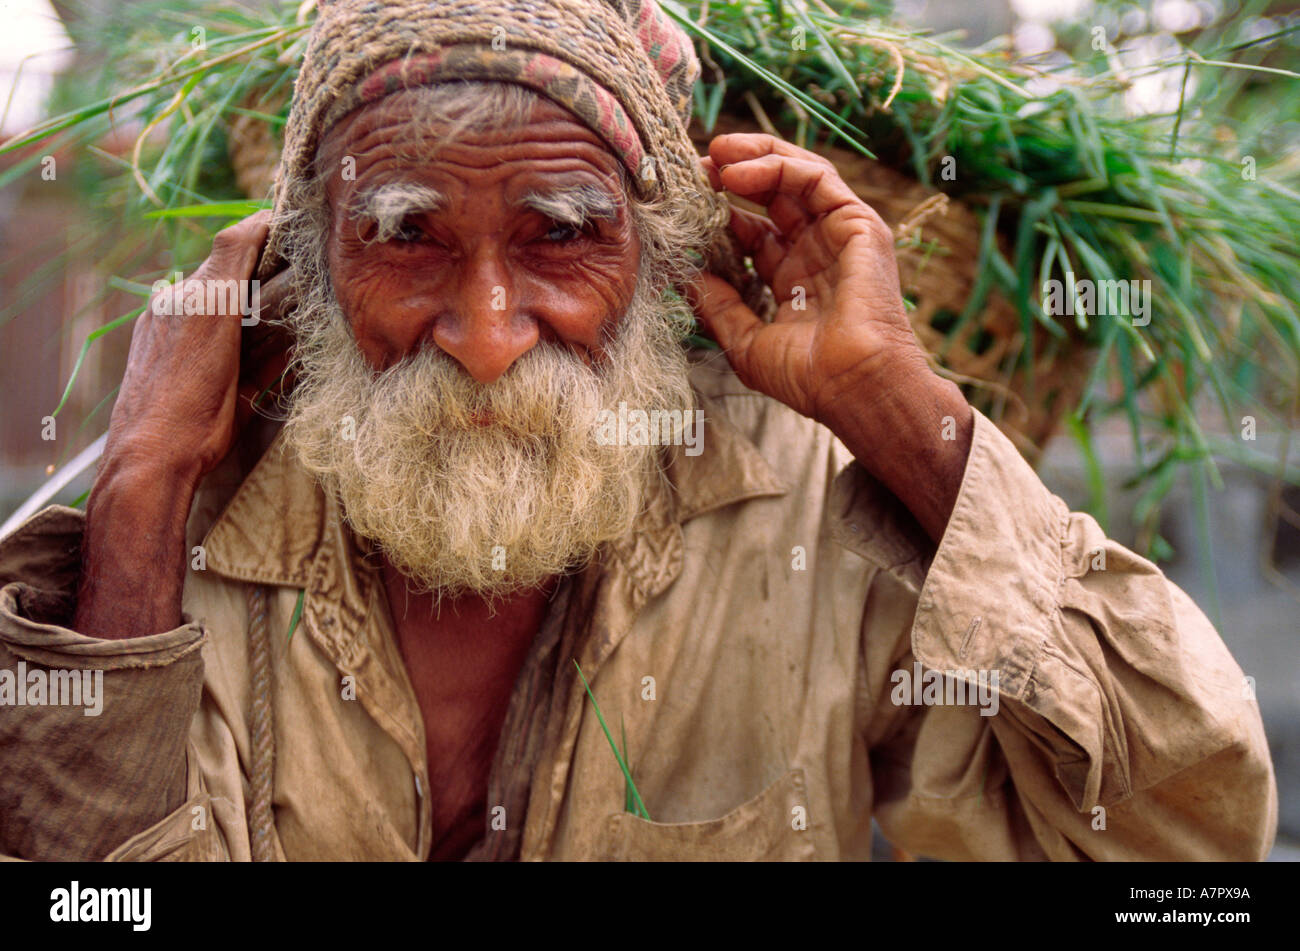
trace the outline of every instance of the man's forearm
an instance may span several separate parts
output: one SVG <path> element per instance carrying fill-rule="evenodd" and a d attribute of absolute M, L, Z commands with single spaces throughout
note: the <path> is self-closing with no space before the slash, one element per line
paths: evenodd
<path fill-rule="evenodd" d="M 105 459 L 88 502 L 82 554 L 82 579 L 72 628 L 85 635 L 109 639 L 122 639 L 164 632 L 180 626 L 183 583 L 186 565 L 185 528 L 197 481 L 166 467 L 127 462 L 119 456 Z"/>
<path fill-rule="evenodd" d="M 944 534 L 964 476 L 974 428 L 972 410 L 956 385 L 924 369 L 880 375 L 859 385 L 855 394 L 837 401 L 837 412 L 825 422 L 867 470 L 898 497 L 937 544 Z"/>

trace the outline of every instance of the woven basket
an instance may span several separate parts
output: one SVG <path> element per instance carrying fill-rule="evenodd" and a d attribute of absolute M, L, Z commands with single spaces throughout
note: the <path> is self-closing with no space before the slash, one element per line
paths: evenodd
<path fill-rule="evenodd" d="M 227 149 L 237 186 L 250 199 L 262 200 L 268 197 L 278 166 L 282 142 L 265 119 L 245 113 L 239 113 L 230 121 L 227 132 Z M 287 91 L 268 101 L 261 90 L 253 90 L 240 104 L 241 108 L 273 114 L 283 107 L 288 100 Z"/>
<path fill-rule="evenodd" d="M 847 184 L 891 226 L 900 240 L 897 252 L 902 290 L 915 307 L 909 314 L 914 331 L 941 373 L 961 384 L 969 401 L 996 422 L 1029 461 L 1034 464 L 1065 413 L 1076 405 L 1086 384 L 1094 354 L 1078 337 L 1055 338 L 1035 322 L 1028 370 L 1016 356 L 1024 350 L 1023 330 L 1016 308 L 997 291 L 991 289 L 979 314 L 957 326 L 974 287 L 981 240 L 981 223 L 969 208 L 899 172 L 844 149 L 824 146 L 820 151 L 836 165 Z M 231 161 L 239 187 L 251 198 L 267 197 L 278 162 L 280 142 L 266 123 L 254 117 L 241 115 L 233 120 L 228 138 Z M 754 121 L 721 115 L 711 135 L 694 123 L 690 133 L 702 153 L 714 134 L 761 131 Z"/>

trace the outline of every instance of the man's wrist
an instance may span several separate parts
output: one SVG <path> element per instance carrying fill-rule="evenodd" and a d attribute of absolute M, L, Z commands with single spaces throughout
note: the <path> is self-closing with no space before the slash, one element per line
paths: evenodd
<path fill-rule="evenodd" d="M 169 631 L 180 623 L 182 594 L 186 564 L 185 528 L 198 480 L 194 475 L 175 471 L 171 466 L 116 454 L 103 462 L 87 505 L 82 554 L 82 577 L 72 629 L 92 637 L 119 639 Z"/>
<path fill-rule="evenodd" d="M 146 485 L 151 482 L 179 492 L 193 494 L 203 475 L 201 462 L 193 453 L 177 452 L 179 442 L 162 438 L 151 438 L 134 433 L 115 438 L 111 430 L 100 465 L 96 486 L 107 477 L 127 485 Z"/>
<path fill-rule="evenodd" d="M 935 542 L 941 540 L 960 488 L 974 431 L 973 411 L 957 386 L 935 374 L 921 356 L 920 360 L 903 360 L 879 368 L 844 387 L 822 420 L 869 472 L 900 499 Z"/>

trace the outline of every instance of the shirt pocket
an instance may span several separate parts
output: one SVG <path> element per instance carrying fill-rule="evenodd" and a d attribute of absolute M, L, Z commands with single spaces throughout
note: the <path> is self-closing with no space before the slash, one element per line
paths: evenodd
<path fill-rule="evenodd" d="M 607 861 L 794 861 L 815 859 L 813 835 L 808 823 L 804 773 L 800 768 L 788 772 L 758 795 L 719 818 L 699 822 L 665 823 L 647 821 L 628 812 L 606 817 L 596 848 L 596 858 Z"/>

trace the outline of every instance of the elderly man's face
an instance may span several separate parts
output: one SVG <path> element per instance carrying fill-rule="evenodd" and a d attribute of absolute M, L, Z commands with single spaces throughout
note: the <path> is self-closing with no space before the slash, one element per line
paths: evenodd
<path fill-rule="evenodd" d="M 346 156 L 355 158 L 355 181 L 330 174 L 326 194 L 333 217 L 327 257 L 335 291 L 365 360 L 376 369 L 385 369 L 431 341 L 480 383 L 492 383 L 540 340 L 565 345 L 586 361 L 601 351 L 602 332 L 628 307 L 636 284 L 640 246 L 620 186 L 617 160 L 591 131 L 549 100 L 539 100 L 525 126 L 504 132 L 466 133 L 428 159 L 413 153 L 406 133 L 412 118 L 412 96 L 398 93 L 362 110 L 333 129 L 321 147 L 325 168 L 340 169 Z"/>
<path fill-rule="evenodd" d="M 651 209 L 636 218 L 623 195 L 618 162 L 576 118 L 541 98 L 518 126 L 505 119 L 499 131 L 446 133 L 446 124 L 430 117 L 454 108 L 426 89 L 418 109 L 405 92 L 357 113 L 329 135 L 319 159 L 329 180 L 324 208 L 299 220 L 292 261 L 302 299 L 294 313 L 298 373 L 287 428 L 300 460 L 338 500 L 353 529 L 376 544 L 415 586 L 442 593 L 474 591 L 491 600 L 538 584 L 595 556 L 601 545 L 628 533 L 660 476 L 658 447 L 596 439 L 599 414 L 619 408 L 689 410 L 694 402 L 679 334 L 690 319 L 689 306 L 669 291 L 667 263 L 685 253 Z M 488 108 L 504 107 L 511 97 L 498 88 L 483 94 Z M 355 182 L 338 174 L 348 156 L 355 160 Z M 638 228 L 656 236 L 643 256 Z"/>

